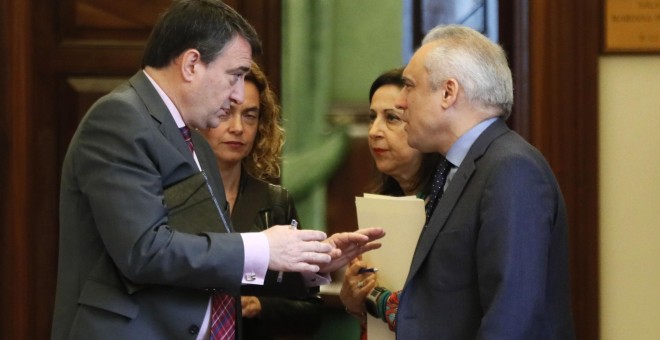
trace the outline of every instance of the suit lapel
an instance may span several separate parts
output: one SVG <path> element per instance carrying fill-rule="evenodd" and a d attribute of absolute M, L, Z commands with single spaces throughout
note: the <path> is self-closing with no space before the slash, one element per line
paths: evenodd
<path fill-rule="evenodd" d="M 445 226 L 448 218 L 466 187 L 476 168 L 476 162 L 486 151 L 489 145 L 498 137 L 506 132 L 510 131 L 502 119 L 498 119 L 479 136 L 471 147 L 451 181 L 435 209 L 426 228 L 422 231 L 416 248 L 413 257 L 410 270 L 406 281 L 406 285 L 417 272 L 428 255 L 436 239 Z"/>
<path fill-rule="evenodd" d="M 449 216 L 475 169 L 474 162 L 468 162 L 466 157 L 447 188 L 437 205 L 431 217 L 427 226 L 423 229 L 417 244 L 406 283 L 411 279 L 420 267 L 431 248 L 438 235 L 444 227 Z"/>
<path fill-rule="evenodd" d="M 142 70 L 136 73 L 129 81 L 131 85 L 142 100 L 152 118 L 159 123 L 158 128 L 168 141 L 170 141 L 173 145 L 189 162 L 196 166 L 194 159 L 179 130 L 167 107 L 157 91 Z"/>
<path fill-rule="evenodd" d="M 207 147 L 207 143 L 203 136 L 196 131 L 192 130 L 192 138 L 196 154 L 201 167 L 206 173 L 216 197 L 224 199 L 225 198 L 224 189 L 221 184 L 220 173 L 217 167 L 217 159 L 210 147 Z M 189 150 L 186 149 L 190 155 L 191 154 Z"/>
<path fill-rule="evenodd" d="M 129 82 L 143 102 L 152 118 L 157 122 L 158 128 L 163 135 L 179 152 L 186 160 L 195 173 L 199 171 L 198 167 L 175 121 L 166 105 L 156 90 L 143 71 L 138 71 L 129 81 Z M 229 230 L 232 229 L 227 208 L 227 202 L 216 161 L 215 155 L 208 144 L 198 132 L 192 131 L 193 144 L 195 145 L 195 152 L 200 163 L 201 169 L 205 171 L 208 180 L 214 195 L 220 207 L 219 208 L 224 210 Z"/>

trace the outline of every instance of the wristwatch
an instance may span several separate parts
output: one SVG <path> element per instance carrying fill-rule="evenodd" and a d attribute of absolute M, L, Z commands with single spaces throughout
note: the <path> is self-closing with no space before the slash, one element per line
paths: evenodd
<path fill-rule="evenodd" d="M 377 318 L 382 318 L 379 314 L 378 307 L 378 302 L 382 294 L 388 291 L 382 287 L 375 287 L 367 294 L 365 302 L 365 306 L 368 313 L 373 316 Z"/>

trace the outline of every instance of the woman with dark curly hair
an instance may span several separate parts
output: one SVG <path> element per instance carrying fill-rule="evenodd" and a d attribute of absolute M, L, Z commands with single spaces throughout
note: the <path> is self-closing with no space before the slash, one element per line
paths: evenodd
<path fill-rule="evenodd" d="M 273 225 L 286 225 L 298 219 L 292 197 L 286 189 L 268 182 L 280 176 L 281 152 L 284 140 L 280 108 L 264 74 L 257 64 L 253 62 L 250 71 L 245 77 L 245 90 L 243 103 L 232 106 L 228 115 L 221 117 L 220 126 L 202 132 L 213 149 L 217 159 L 231 215 L 232 224 L 236 232 L 247 232 L 260 231 Z M 288 296 L 288 298 L 259 296 L 260 292 L 247 289 L 261 289 L 244 285 L 242 291 L 243 339 L 270 339 L 275 338 L 300 339 L 311 338 L 321 325 L 320 303 L 317 287 L 309 290 L 302 288 L 303 294 L 298 293 L 304 285 L 302 276 L 298 273 L 280 273 L 268 271 L 263 289 L 271 291 L 270 295 Z M 278 289 L 278 293 L 273 293 L 272 289 Z"/>

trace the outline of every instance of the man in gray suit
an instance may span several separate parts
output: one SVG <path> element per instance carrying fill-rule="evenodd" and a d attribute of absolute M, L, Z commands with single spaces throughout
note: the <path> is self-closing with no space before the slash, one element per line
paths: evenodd
<path fill-rule="evenodd" d="M 382 230 L 374 229 L 361 233 L 340 233 L 327 238 L 321 231 L 293 230 L 287 226 L 276 226 L 259 233 L 232 233 L 229 220 L 200 234 L 181 233 L 168 225 L 168 208 L 163 202 L 165 189 L 204 170 L 222 217 L 226 202 L 214 154 L 201 136 L 193 132 L 191 141 L 184 140 L 181 130 L 216 127 L 221 115 L 226 115 L 232 102 L 239 103 L 243 101 L 244 76 L 249 71 L 253 53 L 260 52 L 260 42 L 253 28 L 233 10 L 218 0 L 181 0 L 175 2 L 158 21 L 147 44 L 142 69 L 125 84 L 95 103 L 82 120 L 71 142 L 63 164 L 60 203 L 60 249 L 57 291 L 52 333 L 52 339 L 203 339 L 209 336 L 212 295 L 239 296 L 240 284 L 262 284 L 267 270 L 304 272 L 312 285 L 320 283 L 315 272 L 328 273 L 344 265 L 352 257 L 379 246 L 371 240 L 382 237 Z M 233 314 L 241 307 L 233 304 Z M 235 338 L 233 327 L 228 338 Z"/>
<path fill-rule="evenodd" d="M 438 27 L 429 32 L 403 72 L 405 86 L 397 100 L 397 106 L 405 111 L 403 118 L 407 123 L 408 143 L 421 151 L 441 153 L 449 162 L 448 173 L 438 173 L 438 199 L 429 198 L 430 217 L 419 239 L 399 303 L 396 325 L 397 338 L 405 339 L 574 339 L 570 302 L 566 212 L 561 192 L 549 166 L 540 153 L 504 124 L 513 104 L 512 79 L 503 50 L 479 33 L 467 27 L 452 25 Z"/>

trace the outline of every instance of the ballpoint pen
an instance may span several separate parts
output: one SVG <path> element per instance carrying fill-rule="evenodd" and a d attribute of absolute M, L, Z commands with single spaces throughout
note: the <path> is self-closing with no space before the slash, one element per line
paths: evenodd
<path fill-rule="evenodd" d="M 296 230 L 298 226 L 298 224 L 297 220 L 293 219 L 292 220 L 290 226 L 290 227 L 292 230 Z M 283 279 L 283 271 L 281 271 L 278 274 L 276 282 L 281 283 Z"/>
<path fill-rule="evenodd" d="M 371 273 L 373 273 L 378 272 L 378 268 L 369 268 L 363 267 L 358 270 L 358 274 Z"/>

